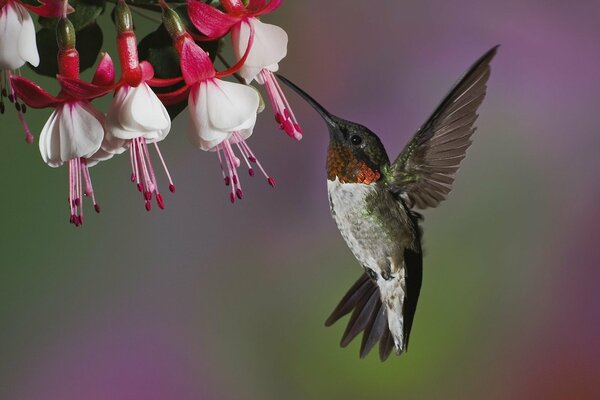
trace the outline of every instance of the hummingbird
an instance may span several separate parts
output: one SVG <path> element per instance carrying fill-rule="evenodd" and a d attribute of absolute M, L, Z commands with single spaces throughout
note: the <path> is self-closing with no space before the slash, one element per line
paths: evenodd
<path fill-rule="evenodd" d="M 386 361 L 393 349 L 398 356 L 407 350 L 423 278 L 421 214 L 414 210 L 437 207 L 449 194 L 460 164 L 472 142 L 478 110 L 486 94 L 486 87 L 490 74 L 490 63 L 498 50 L 496 45 L 478 59 L 454 86 L 429 118 L 416 133 L 392 163 L 379 137 L 365 126 L 334 116 L 307 93 L 285 77 L 278 75 L 283 82 L 297 93 L 317 111 L 327 124 L 330 139 L 326 158 L 327 183 L 330 211 L 344 240 L 363 269 L 363 273 L 347 292 L 325 322 L 325 326 L 330 326 L 347 314 L 352 313 L 342 336 L 340 346 L 345 347 L 362 332 L 362 340 L 359 354 L 363 359 L 378 342 L 380 360 Z"/>

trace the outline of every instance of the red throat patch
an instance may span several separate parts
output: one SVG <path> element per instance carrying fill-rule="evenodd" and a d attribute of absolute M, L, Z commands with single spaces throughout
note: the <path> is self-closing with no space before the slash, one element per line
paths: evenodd
<path fill-rule="evenodd" d="M 381 177 L 380 172 L 372 169 L 362 160 L 358 160 L 351 150 L 340 145 L 330 144 L 327 157 L 327 172 L 329 180 L 335 180 L 336 176 L 341 183 L 357 183 L 370 184 L 378 181 Z"/>

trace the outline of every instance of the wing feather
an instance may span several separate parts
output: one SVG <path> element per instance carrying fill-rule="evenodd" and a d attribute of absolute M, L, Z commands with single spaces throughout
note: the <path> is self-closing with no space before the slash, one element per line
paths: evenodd
<path fill-rule="evenodd" d="M 446 198 L 452 188 L 454 177 L 472 142 L 471 138 L 476 129 L 474 125 L 478 116 L 477 111 L 485 96 L 487 84 L 490 74 L 490 63 L 497 51 L 498 45 L 490 50 L 477 61 L 454 87 L 423 126 L 419 130 L 390 167 L 388 182 L 390 189 L 404 199 L 409 207 L 425 208 L 435 207 Z"/>

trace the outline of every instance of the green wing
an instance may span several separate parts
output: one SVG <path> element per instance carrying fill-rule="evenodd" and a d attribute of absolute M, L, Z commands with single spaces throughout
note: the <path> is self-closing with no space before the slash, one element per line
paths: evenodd
<path fill-rule="evenodd" d="M 485 96 L 487 81 L 490 75 L 490 63 L 496 53 L 498 45 L 490 50 L 477 61 L 454 87 L 423 126 L 418 131 L 391 166 L 386 174 L 391 191 L 403 198 L 409 207 L 416 207 L 422 209 L 436 206 L 447 197 L 451 190 L 455 174 L 471 143 L 471 137 L 475 131 L 474 124 L 478 116 L 477 111 Z"/>

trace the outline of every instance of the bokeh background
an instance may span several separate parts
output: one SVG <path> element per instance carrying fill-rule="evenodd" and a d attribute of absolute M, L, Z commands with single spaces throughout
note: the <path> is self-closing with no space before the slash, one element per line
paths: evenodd
<path fill-rule="evenodd" d="M 101 215 L 88 214 L 84 228 L 75 229 L 67 223 L 66 170 L 45 167 L 36 146 L 25 145 L 15 113 L 2 115 L 0 226 L 0 400 L 132 399 L 410 399 L 414 398 L 559 399 L 600 399 L 600 267 L 600 158 L 600 4 L 596 1 L 415 1 L 389 2 L 304 0 L 287 2 L 265 21 L 282 25 L 290 34 L 289 55 L 281 66 L 283 72 L 315 96 L 335 114 L 364 123 L 378 134 L 394 157 L 466 68 L 492 45 L 501 44 L 478 123 L 479 129 L 451 196 L 441 208 L 425 211 L 425 277 L 408 354 L 381 363 L 375 354 L 359 361 L 357 342 L 342 350 L 337 346 L 345 324 L 324 328 L 324 319 L 361 272 L 329 216 L 324 169 L 327 133 L 318 116 L 293 94 L 288 94 L 306 133 L 300 144 L 292 141 L 275 128 L 269 111 L 261 117 L 250 144 L 279 184 L 273 190 L 260 178 L 244 178 L 246 198 L 232 206 L 222 183 L 215 154 L 202 153 L 187 143 L 185 117 L 177 118 L 170 135 L 161 145 L 178 187 L 176 195 L 165 194 L 167 210 L 147 213 L 129 178 L 128 158 L 123 156 L 92 169 L 94 185 L 103 210 Z M 49 111 L 28 112 L 31 129 L 39 133 Z M 105 48 L 114 51 L 113 35 L 105 35 Z M 141 30 L 152 27 L 138 19 Z"/>

